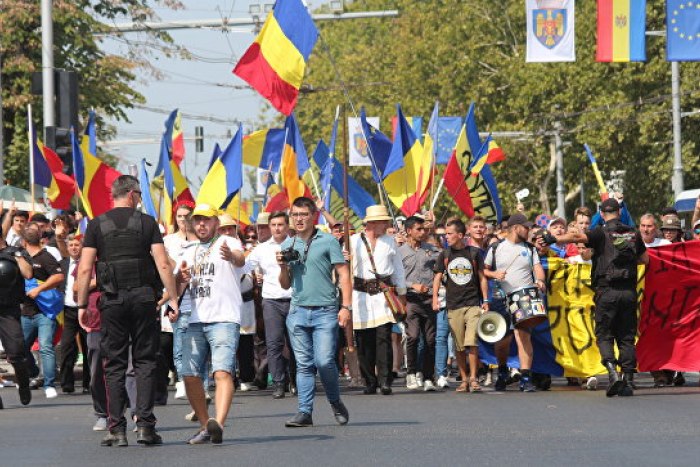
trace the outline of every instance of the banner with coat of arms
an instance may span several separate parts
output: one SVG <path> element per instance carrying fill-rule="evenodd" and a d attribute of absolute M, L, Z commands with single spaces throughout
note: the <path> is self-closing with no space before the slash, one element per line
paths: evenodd
<path fill-rule="evenodd" d="M 575 0 L 526 0 L 527 38 L 526 62 L 566 62 L 575 61 L 575 37 L 574 24 Z"/>
<path fill-rule="evenodd" d="M 370 166 L 372 165 L 368 154 L 366 140 L 362 133 L 362 127 L 360 118 L 348 117 L 349 159 L 349 166 Z M 379 129 L 379 117 L 367 117 L 367 122 L 373 127 Z"/>

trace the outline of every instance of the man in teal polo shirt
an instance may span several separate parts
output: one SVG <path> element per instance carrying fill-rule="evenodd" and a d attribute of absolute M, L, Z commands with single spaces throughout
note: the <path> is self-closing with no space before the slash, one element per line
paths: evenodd
<path fill-rule="evenodd" d="M 318 371 L 337 423 L 344 426 L 349 420 L 348 411 L 340 399 L 336 358 L 338 326 L 344 327 L 351 323 L 351 285 L 349 271 L 339 243 L 332 235 L 321 232 L 315 228 L 316 206 L 312 199 L 300 197 L 293 202 L 290 217 L 297 233 L 295 237 L 286 239 L 281 246 L 282 251 L 277 253 L 277 260 L 281 269 L 279 279 L 281 287 L 288 290 L 291 286 L 293 291 L 287 326 L 297 365 L 298 413 L 285 423 L 286 427 L 305 427 L 313 425 L 312 416 L 316 372 Z M 332 278 L 333 269 L 337 275 L 342 295 L 340 311 L 337 305 L 336 287 Z"/>

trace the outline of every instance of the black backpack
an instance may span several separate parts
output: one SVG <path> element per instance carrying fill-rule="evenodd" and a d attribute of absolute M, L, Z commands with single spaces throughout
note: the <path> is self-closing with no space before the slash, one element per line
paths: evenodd
<path fill-rule="evenodd" d="M 612 224 L 607 224 L 602 227 L 605 237 L 605 244 L 604 249 L 598 260 L 595 277 L 597 285 L 609 285 L 623 283 L 635 282 L 637 275 L 637 233 L 633 228 L 621 223 L 617 222 Z"/>

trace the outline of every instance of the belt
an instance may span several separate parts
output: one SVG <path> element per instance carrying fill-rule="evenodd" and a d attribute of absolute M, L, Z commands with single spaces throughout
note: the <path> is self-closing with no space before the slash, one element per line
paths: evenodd
<path fill-rule="evenodd" d="M 291 300 L 291 298 L 267 298 L 263 297 L 264 300 L 268 300 L 278 302 L 290 302 Z"/>
<path fill-rule="evenodd" d="M 381 279 L 365 279 L 357 277 L 353 277 L 353 289 L 357 291 L 367 293 L 371 295 L 375 295 L 382 292 L 381 285 L 383 284 L 388 286 L 392 285 L 390 278 L 379 280 Z"/>

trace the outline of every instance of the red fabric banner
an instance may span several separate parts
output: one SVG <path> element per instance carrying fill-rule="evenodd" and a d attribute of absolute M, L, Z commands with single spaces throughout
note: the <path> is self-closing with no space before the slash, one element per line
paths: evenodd
<path fill-rule="evenodd" d="M 650 371 L 663 369 L 694 372 L 700 370 L 700 241 L 690 241 L 660 247 L 647 249 L 650 259 L 646 272 L 642 306 L 639 325 L 639 339 L 637 345 L 638 366 L 640 371 Z"/>

